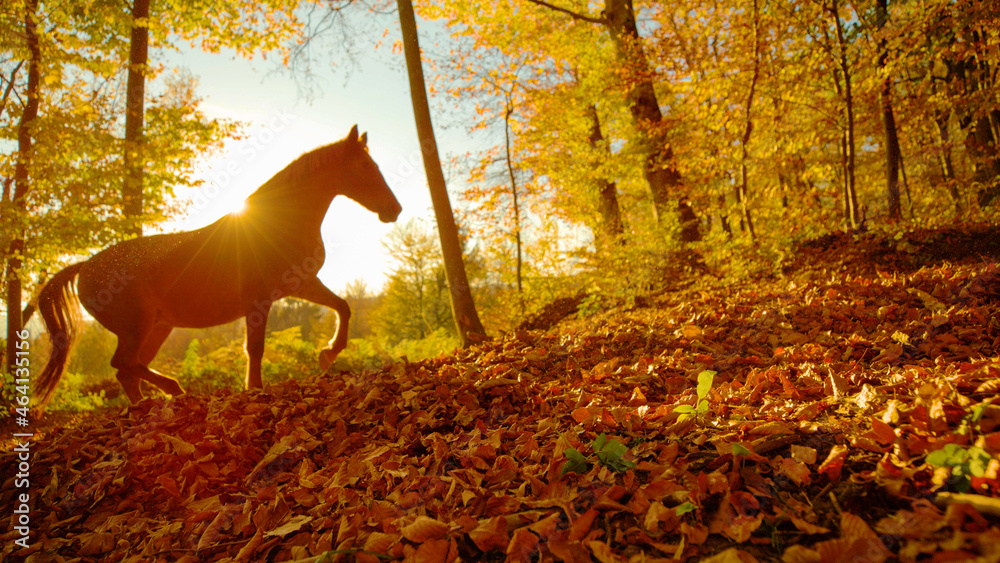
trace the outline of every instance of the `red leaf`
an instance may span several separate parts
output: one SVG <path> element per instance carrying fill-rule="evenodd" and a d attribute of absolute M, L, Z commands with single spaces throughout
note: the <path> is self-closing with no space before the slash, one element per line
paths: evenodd
<path fill-rule="evenodd" d="M 168 475 L 162 474 L 156 478 L 155 482 L 160 485 L 170 494 L 176 497 L 180 497 L 181 494 L 174 479 Z"/>
<path fill-rule="evenodd" d="M 508 545 L 509 541 L 506 519 L 501 516 L 496 516 L 480 523 L 476 528 L 469 532 L 469 536 L 479 549 L 484 552 L 495 550 L 503 549 Z"/>
<path fill-rule="evenodd" d="M 843 465 L 847 455 L 847 446 L 836 445 L 832 447 L 825 461 L 819 467 L 816 472 L 824 474 L 832 481 L 839 481 Z"/>
<path fill-rule="evenodd" d="M 449 525 L 434 519 L 421 515 L 416 518 L 414 522 L 402 528 L 401 533 L 408 540 L 415 543 L 422 543 L 443 538 L 452 529 Z"/>
<path fill-rule="evenodd" d="M 587 546 L 591 551 L 596 559 L 602 563 L 618 563 L 625 560 L 615 554 L 607 544 L 598 540 L 593 540 L 588 542 L 587 541 Z"/>
<path fill-rule="evenodd" d="M 570 526 L 568 538 L 569 540 L 574 541 L 582 540 L 590 530 L 594 520 L 600 512 L 594 509 L 589 509 L 583 514 Z"/>
<path fill-rule="evenodd" d="M 458 551 L 457 546 L 453 540 L 443 539 L 434 539 L 421 544 L 412 555 L 406 559 L 415 563 L 447 563 L 457 560 L 458 556 Z"/>
<path fill-rule="evenodd" d="M 780 466 L 780 473 L 786 476 L 799 486 L 808 485 L 811 483 L 810 470 L 805 464 L 789 458 L 782 458 Z"/>
<path fill-rule="evenodd" d="M 539 537 L 526 527 L 523 527 L 515 530 L 507 547 L 506 554 L 509 561 L 530 561 L 532 557 L 538 550 Z"/>
<path fill-rule="evenodd" d="M 884 444 L 890 444 L 894 442 L 896 438 L 896 435 L 892 427 L 884 422 L 875 417 L 871 417 L 872 429 L 878 441 Z"/>

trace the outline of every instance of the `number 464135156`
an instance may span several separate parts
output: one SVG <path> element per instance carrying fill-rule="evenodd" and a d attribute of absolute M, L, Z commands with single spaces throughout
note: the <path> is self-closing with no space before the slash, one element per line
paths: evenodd
<path fill-rule="evenodd" d="M 18 415 L 26 416 L 27 412 L 27 407 L 30 401 L 29 388 L 28 384 L 29 382 L 30 370 L 29 368 L 30 360 L 28 356 L 30 344 L 27 339 L 30 335 L 27 330 L 23 330 L 16 333 L 19 340 L 16 344 L 17 351 L 14 359 L 15 373 L 15 389 L 17 396 L 17 403 L 22 407 L 17 409 Z"/>

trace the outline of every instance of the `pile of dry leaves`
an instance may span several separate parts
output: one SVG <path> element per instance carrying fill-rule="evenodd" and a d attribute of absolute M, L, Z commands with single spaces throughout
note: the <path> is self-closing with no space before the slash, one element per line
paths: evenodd
<path fill-rule="evenodd" d="M 693 290 L 657 296 L 644 308 L 564 321 L 548 330 L 524 330 L 450 356 L 373 372 L 316 376 L 271 385 L 263 392 L 232 392 L 145 400 L 134 407 L 36 437 L 32 465 L 31 548 L 21 549 L 5 534 L 2 557 L 42 561 L 452 561 L 456 560 L 601 562 L 686 560 L 811 562 L 1000 560 L 1000 401 L 1000 272 L 995 259 L 971 259 L 913 269 L 812 266 L 754 286 Z M 13 506 L 15 461 L 9 451 L 2 460 L 3 506 Z"/>

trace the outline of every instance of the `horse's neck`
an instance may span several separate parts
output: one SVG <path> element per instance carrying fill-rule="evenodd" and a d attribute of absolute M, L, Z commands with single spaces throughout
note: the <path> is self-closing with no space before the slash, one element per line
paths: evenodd
<path fill-rule="evenodd" d="M 251 260 L 267 262 L 271 260 L 284 261 L 295 261 L 307 255 L 315 255 L 317 246 L 323 246 L 320 230 L 322 214 L 317 218 L 299 210 L 283 209 L 279 206 L 248 205 L 241 213 L 226 215 L 214 223 L 199 230 L 206 235 L 213 252 L 242 256 L 243 261 Z"/>
<path fill-rule="evenodd" d="M 253 194 L 248 200 L 244 215 L 265 218 L 267 223 L 279 228 L 305 232 L 314 230 L 318 232 L 332 200 L 337 194 L 329 190 L 316 189 L 313 185 L 284 186 L 264 192 Z"/>

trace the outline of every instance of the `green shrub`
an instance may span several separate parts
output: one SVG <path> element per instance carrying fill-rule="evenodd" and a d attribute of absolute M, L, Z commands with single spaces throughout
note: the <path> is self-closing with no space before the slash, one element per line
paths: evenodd
<path fill-rule="evenodd" d="M 201 353 L 202 343 L 197 339 L 193 339 L 190 343 L 185 353 L 184 359 L 180 365 L 180 371 L 175 375 L 185 390 L 189 392 L 210 392 L 224 388 L 242 388 L 244 384 L 246 365 L 246 361 L 242 346 L 236 342 L 231 342 L 206 354 Z"/>
<path fill-rule="evenodd" d="M 377 369 L 405 358 L 409 361 L 417 361 L 438 356 L 443 353 L 451 352 L 460 345 L 458 338 L 448 330 L 439 328 L 423 339 L 406 339 L 393 346 L 386 346 L 384 342 L 377 339 L 351 339 L 347 348 L 338 357 L 334 365 L 334 370 L 355 372 L 369 369 Z"/>
<path fill-rule="evenodd" d="M 405 358 L 411 361 L 417 361 L 438 356 L 443 353 L 451 352 L 460 345 L 458 338 L 449 330 L 439 328 L 423 339 L 415 340 L 404 340 L 391 349 L 390 355 L 397 359 Z"/>
<path fill-rule="evenodd" d="M 262 376 L 265 381 L 280 381 L 312 374 L 318 371 L 318 350 L 314 344 L 302 339 L 300 327 L 296 326 L 284 330 L 271 333 L 266 337 L 264 359 L 262 365 Z"/>
<path fill-rule="evenodd" d="M 339 371 L 359 372 L 370 369 L 378 369 L 394 361 L 393 357 L 374 339 L 366 338 L 349 339 L 347 348 L 340 354 L 334 364 L 333 369 Z"/>
<path fill-rule="evenodd" d="M 52 412 L 83 412 L 106 406 L 127 404 L 127 399 L 121 391 L 116 378 L 106 377 L 96 380 L 88 374 L 65 372 L 52 399 L 46 410 Z"/>

